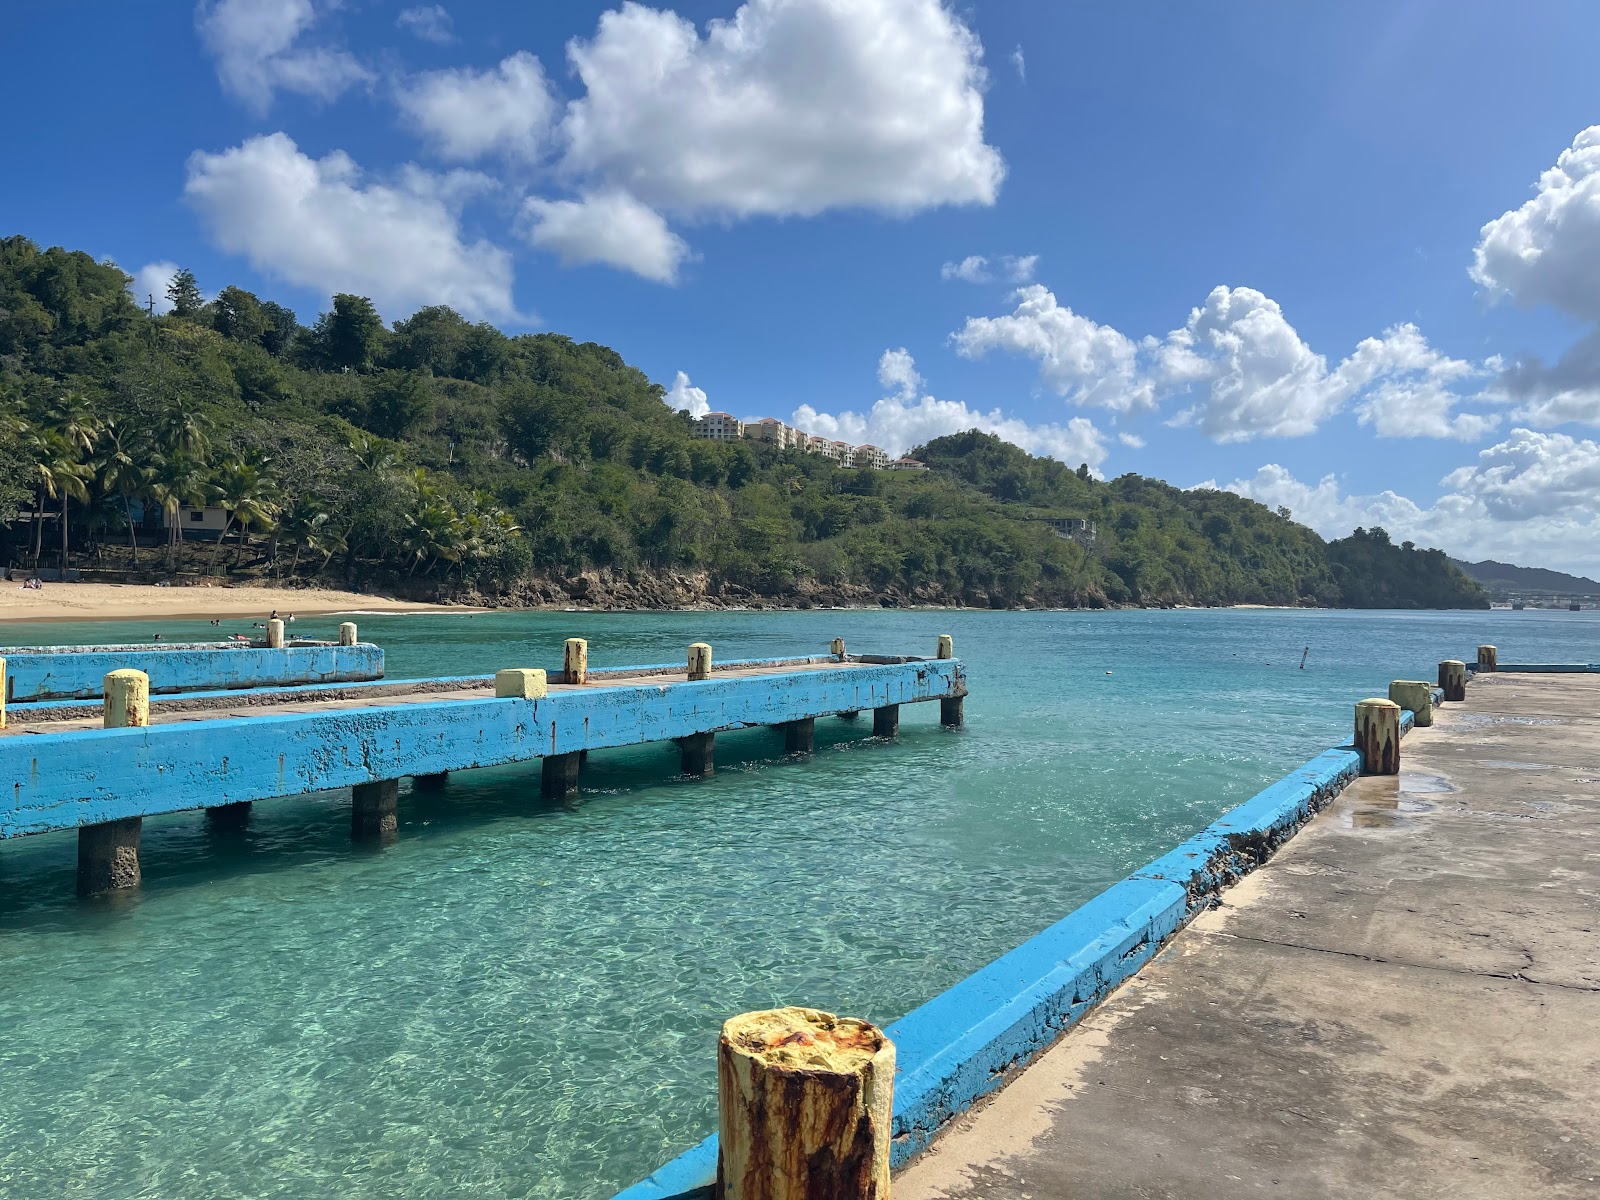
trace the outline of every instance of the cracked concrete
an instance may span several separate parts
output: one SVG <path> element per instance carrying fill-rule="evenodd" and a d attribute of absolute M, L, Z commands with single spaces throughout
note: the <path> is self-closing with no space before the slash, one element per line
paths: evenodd
<path fill-rule="evenodd" d="M 1108 1200 L 1260 1195 L 1314 1198 L 1600 1198 L 1600 675 L 1480 675 L 1462 705 L 1447 705 L 1433 728 L 1414 730 L 1402 743 L 1402 776 L 1359 780 L 1261 869 L 1224 895 L 1222 908 L 1203 914 L 1150 965 L 988 1103 L 962 1119 L 895 1179 L 894 1200 L 1085 1198 Z"/>

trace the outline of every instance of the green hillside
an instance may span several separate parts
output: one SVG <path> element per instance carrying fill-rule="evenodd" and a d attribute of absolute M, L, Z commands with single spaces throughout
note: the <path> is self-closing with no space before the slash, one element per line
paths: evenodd
<path fill-rule="evenodd" d="M 152 317 L 133 302 L 116 265 L 14 236 L 0 241 L 0 523 L 0 558 L 14 565 L 59 563 L 146 579 L 232 572 L 462 598 L 642 605 L 714 602 L 1054 605 L 1267 603 L 1482 607 L 1485 595 L 1438 552 L 1392 546 L 1380 529 L 1329 544 L 1286 514 L 1223 491 L 1186 491 L 1131 474 L 1107 482 L 974 431 L 939 439 L 913 452 L 933 468 L 925 474 L 842 469 L 816 457 L 750 443 L 718 444 L 692 439 L 689 415 L 667 409 L 662 389 L 608 348 L 546 332 L 513 336 L 432 306 L 386 328 L 368 299 L 340 294 L 311 328 L 285 307 L 230 286 L 208 302 L 187 272 L 173 286 L 174 312 Z M 171 540 L 154 517 L 213 504 L 229 512 L 226 540 Z"/>
<path fill-rule="evenodd" d="M 1600 595 L 1600 582 L 1584 577 L 1547 569 L 1523 567 L 1491 560 L 1473 563 L 1457 561 L 1456 565 L 1466 574 L 1481 584 L 1497 597 L 1514 594 L 1576 596 Z"/>

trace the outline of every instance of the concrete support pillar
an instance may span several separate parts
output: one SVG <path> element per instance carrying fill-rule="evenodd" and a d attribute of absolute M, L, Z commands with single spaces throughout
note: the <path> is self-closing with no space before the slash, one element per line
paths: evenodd
<path fill-rule="evenodd" d="M 846 660 L 846 645 L 843 638 L 835 638 L 831 640 L 830 649 L 831 654 L 838 660 L 842 662 Z"/>
<path fill-rule="evenodd" d="M 397 814 L 399 781 L 395 779 L 356 785 L 352 790 L 352 839 L 366 841 L 390 841 L 397 835 Z"/>
<path fill-rule="evenodd" d="M 815 720 L 810 718 L 786 722 L 784 726 L 787 754 L 814 754 L 815 736 Z"/>
<path fill-rule="evenodd" d="M 6 661 L 4 657 L 0 657 L 0 729 L 4 729 L 7 723 L 6 712 L 7 691 L 6 670 Z"/>
<path fill-rule="evenodd" d="M 874 736 L 884 738 L 897 738 L 899 723 L 899 705 L 890 705 L 874 709 Z"/>
<path fill-rule="evenodd" d="M 354 646 L 358 644 L 357 625 L 353 622 L 342 622 L 339 627 L 339 645 L 344 646 Z"/>
<path fill-rule="evenodd" d="M 497 698 L 542 699 L 547 695 L 547 672 L 542 669 L 502 669 L 495 673 L 495 694 Z"/>
<path fill-rule="evenodd" d="M 1438 683 L 1443 692 L 1443 700 L 1449 702 L 1461 702 L 1465 700 L 1466 673 L 1465 663 L 1458 660 L 1445 660 L 1439 663 L 1438 676 Z"/>
<path fill-rule="evenodd" d="M 681 773 L 688 776 L 710 776 L 714 774 L 714 734 L 709 732 L 687 736 L 678 740 L 681 757 Z"/>
<path fill-rule="evenodd" d="M 78 842 L 77 889 L 79 895 L 91 895 L 108 891 L 139 886 L 142 876 L 139 858 L 142 818 L 136 816 L 80 827 Z M 128 728 L 149 726 L 149 679 L 144 672 L 122 668 L 108 673 L 103 678 L 103 721 L 106 728 Z"/>
<path fill-rule="evenodd" d="M 838 713 L 839 718 L 843 720 L 852 722 L 858 719 L 860 715 L 859 710 L 853 710 Z"/>
<path fill-rule="evenodd" d="M 1479 645 L 1477 652 L 1477 670 L 1481 673 L 1492 673 L 1497 671 L 1497 648 L 1492 645 Z"/>
<path fill-rule="evenodd" d="M 580 754 L 576 752 L 546 756 L 542 759 L 541 774 L 541 795 L 547 799 L 566 800 L 578 792 L 580 765 Z"/>
<path fill-rule="evenodd" d="M 1362 757 L 1362 773 L 1370 775 L 1395 775 L 1399 773 L 1400 726 L 1400 706 L 1388 699 L 1371 698 L 1359 702 L 1355 708 L 1355 747 Z"/>
<path fill-rule="evenodd" d="M 585 639 L 573 638 L 566 640 L 564 650 L 563 683 L 581 685 L 586 683 L 588 645 Z"/>
<path fill-rule="evenodd" d="M 1433 707 L 1432 686 L 1422 681 L 1397 681 L 1390 683 L 1388 699 L 1403 708 L 1411 710 L 1414 714 L 1416 727 L 1430 727 L 1433 722 Z"/>
<path fill-rule="evenodd" d="M 77 891 L 80 896 L 87 896 L 115 890 L 138 887 L 142 881 L 139 854 L 142 820 L 139 816 L 79 827 L 78 833 Z"/>
<path fill-rule="evenodd" d="M 948 727 L 961 727 L 964 723 L 964 698 L 960 697 L 940 699 L 940 716 L 941 724 Z"/>
<path fill-rule="evenodd" d="M 250 800 L 205 808 L 207 822 L 212 828 L 220 830 L 239 830 L 247 826 L 252 808 Z"/>
<path fill-rule="evenodd" d="M 882 1200 L 890 1195 L 889 1163 L 895 1048 L 879 1029 L 866 1022 L 802 1007 L 743 1014 L 724 1023 L 718 1047 L 719 1154 L 717 1195 L 723 1200 Z"/>
<path fill-rule="evenodd" d="M 951 635 L 945 634 L 938 636 L 936 657 L 941 660 L 954 659 L 953 646 L 953 639 Z"/>
<path fill-rule="evenodd" d="M 689 681 L 709 680 L 712 670 L 712 648 L 708 643 L 698 642 L 691 645 L 688 650 L 687 677 Z"/>
<path fill-rule="evenodd" d="M 448 779 L 449 772 L 439 772 L 417 775 L 413 776 L 413 785 L 415 790 L 425 792 L 438 792 L 444 788 Z"/>
<path fill-rule="evenodd" d="M 285 644 L 285 624 L 283 620 L 274 618 L 267 621 L 267 648 L 283 648 Z"/>

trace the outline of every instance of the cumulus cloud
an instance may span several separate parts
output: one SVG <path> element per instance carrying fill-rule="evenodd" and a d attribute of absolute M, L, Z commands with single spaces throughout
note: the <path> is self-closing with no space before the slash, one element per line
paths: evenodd
<path fill-rule="evenodd" d="M 396 27 L 409 31 L 420 39 L 439 45 L 447 45 L 456 41 L 452 28 L 452 20 L 447 10 L 438 5 L 412 7 L 403 10 L 396 19 Z"/>
<path fill-rule="evenodd" d="M 1225 488 L 1272 506 L 1286 505 L 1296 518 L 1328 537 L 1343 536 L 1357 526 L 1383 525 L 1395 539 L 1443 548 L 1457 557 L 1538 563 L 1590 575 L 1600 574 L 1600 443 L 1517 427 L 1501 442 L 1482 450 L 1472 462 L 1449 473 L 1441 481 L 1446 491 L 1428 507 L 1392 491 L 1359 496 L 1344 493 L 1336 476 L 1328 475 L 1313 483 L 1302 482 L 1279 464 L 1267 464 L 1251 478 L 1232 481 Z"/>
<path fill-rule="evenodd" d="M 1487 374 L 1488 368 L 1448 357 L 1430 346 L 1415 325 L 1401 324 L 1363 341 L 1335 367 L 1305 343 L 1274 300 L 1253 289 L 1218 286 L 1184 323 L 1162 339 L 1147 337 L 1138 342 L 1065 306 L 1042 285 L 1033 284 L 1015 292 L 1016 310 L 1000 317 L 972 317 L 951 338 L 958 352 L 971 359 L 1002 350 L 1038 360 L 1042 382 L 1071 403 L 1130 413 L 1150 410 L 1167 401 L 1188 402 L 1170 423 L 1195 426 L 1216 442 L 1239 442 L 1262 436 L 1294 437 L 1310 434 L 1356 399 L 1358 419 L 1384 437 L 1478 438 L 1498 427 L 1499 414 L 1456 411 L 1463 403 L 1496 404 L 1488 393 L 1465 399 L 1454 386 Z"/>
<path fill-rule="evenodd" d="M 1119 442 L 1125 446 L 1134 449 L 1142 449 L 1147 445 L 1146 440 L 1141 436 L 1128 432 L 1120 432 L 1117 436 Z"/>
<path fill-rule="evenodd" d="M 524 160 L 534 160 L 543 150 L 559 108 L 537 56 L 519 51 L 489 70 L 449 69 L 422 73 L 397 85 L 396 103 L 407 120 L 445 159 L 469 162 L 493 153 Z"/>
<path fill-rule="evenodd" d="M 1137 344 L 1113 328 L 1099 324 L 1058 303 L 1056 297 L 1042 285 L 1036 284 L 1019 289 L 1014 312 L 1002 316 L 969 318 L 963 328 L 951 336 L 959 354 L 974 360 L 998 349 L 1037 358 L 1044 383 L 1073 403 L 1131 413 L 1156 407 L 1152 381 L 1139 375 Z"/>
<path fill-rule="evenodd" d="M 674 411 L 688 411 L 692 417 L 701 418 L 711 411 L 706 392 L 702 389 L 691 385 L 690 377 L 683 371 L 679 370 L 676 374 L 673 386 L 664 397 L 664 402 Z"/>
<path fill-rule="evenodd" d="M 564 265 L 599 263 L 618 267 L 659 283 L 675 284 L 681 264 L 691 255 L 685 240 L 674 234 L 660 214 L 623 191 L 612 190 L 582 195 L 578 200 L 549 200 L 532 196 L 524 204 L 527 238 L 531 245 L 555 252 Z"/>
<path fill-rule="evenodd" d="M 166 294 L 168 287 L 179 270 L 179 264 L 170 261 L 160 260 L 145 265 L 135 272 L 130 291 L 136 302 L 142 307 L 148 304 L 153 296 L 155 314 L 169 313 L 173 306 Z"/>
<path fill-rule="evenodd" d="M 218 78 L 223 87 L 259 114 L 266 113 L 278 90 L 293 92 L 324 102 L 333 100 L 351 86 L 372 81 L 374 74 L 344 49 L 331 45 L 305 45 L 303 38 L 332 4 L 324 0 L 320 9 L 309 0 L 203 0 L 196 12 L 196 24 L 203 44 L 214 60 Z"/>
<path fill-rule="evenodd" d="M 484 241 L 468 241 L 461 231 L 460 208 L 467 199 L 493 185 L 486 177 L 463 171 L 435 175 L 410 166 L 386 181 L 369 180 L 349 156 L 337 150 L 318 160 L 307 156 L 282 132 L 252 138 L 219 154 L 197 152 L 189 158 L 185 198 L 206 225 L 212 242 L 226 252 L 243 255 L 262 273 L 311 290 L 365 294 L 391 319 L 428 304 L 448 304 L 470 318 L 519 319 L 512 299 L 512 264 L 508 253 Z"/>
<path fill-rule="evenodd" d="M 1015 71 L 1020 81 L 1026 82 L 1026 65 L 1022 48 L 1019 44 L 1011 53 L 1010 60 Z"/>
<path fill-rule="evenodd" d="M 1000 280 L 1015 283 L 1026 283 L 1032 280 L 1039 256 L 1035 255 L 1016 256 L 1006 255 L 993 260 L 981 255 L 971 255 L 958 262 L 947 262 L 942 265 L 940 273 L 942 279 L 946 281 L 956 280 L 973 283 L 985 283 Z"/>
<path fill-rule="evenodd" d="M 895 455 L 934 438 L 971 429 L 984 430 L 1036 454 L 1049 455 L 1069 464 L 1085 463 L 1097 468 L 1108 456 L 1104 434 L 1087 418 L 1075 417 L 1063 424 L 1033 425 L 1005 414 L 998 408 L 985 412 L 958 401 L 941 400 L 931 395 L 917 395 L 923 383 L 911 355 L 903 349 L 885 351 L 879 363 L 878 381 L 889 393 L 864 413 L 852 411 L 826 413 L 804 404 L 793 412 L 792 423 L 813 435 L 859 444 L 872 443 Z"/>
<path fill-rule="evenodd" d="M 1585 128 L 1540 178 L 1533 198 L 1482 226 L 1470 275 L 1493 296 L 1507 298 L 1524 307 L 1551 306 L 1594 327 L 1551 366 L 1532 356 L 1507 367 L 1498 384 L 1508 401 L 1518 404 L 1515 419 L 1550 424 L 1570 421 L 1600 424 L 1600 125 Z"/>

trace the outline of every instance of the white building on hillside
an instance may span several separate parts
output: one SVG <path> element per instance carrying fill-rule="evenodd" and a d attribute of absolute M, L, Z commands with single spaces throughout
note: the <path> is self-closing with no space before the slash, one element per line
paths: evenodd
<path fill-rule="evenodd" d="M 722 442 L 738 441 L 743 436 L 745 427 L 741 422 L 729 414 L 720 412 L 711 412 L 695 421 L 691 432 L 693 437 Z"/>
<path fill-rule="evenodd" d="M 854 465 L 858 467 L 868 467 L 878 469 L 886 467 L 889 462 L 889 457 L 886 451 L 872 444 L 865 444 L 854 447 Z"/>
<path fill-rule="evenodd" d="M 925 463 L 908 457 L 903 457 L 884 464 L 886 469 L 904 471 L 925 471 L 929 469 Z"/>

